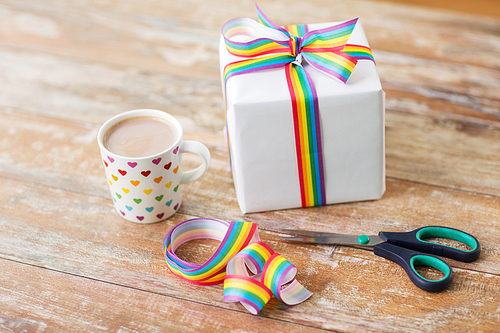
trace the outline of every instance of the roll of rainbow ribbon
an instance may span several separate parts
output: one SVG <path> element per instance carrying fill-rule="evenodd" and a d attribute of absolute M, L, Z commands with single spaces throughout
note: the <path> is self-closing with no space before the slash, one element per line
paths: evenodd
<path fill-rule="evenodd" d="M 229 302 L 239 302 L 253 314 L 257 314 L 270 299 L 273 295 L 288 305 L 294 305 L 302 302 L 309 298 L 312 294 L 294 279 L 297 271 L 296 267 L 283 257 L 275 252 L 266 244 L 260 241 L 257 224 L 237 221 L 229 223 L 218 219 L 202 218 L 196 218 L 182 222 L 170 230 L 165 239 L 163 248 L 168 268 L 176 275 L 191 283 L 202 285 L 210 285 L 224 282 L 224 301 Z M 203 264 L 195 264 L 182 260 L 175 255 L 175 250 L 182 244 L 189 240 L 205 238 L 220 240 L 221 242 L 215 253 Z M 247 267 L 254 275 L 249 277 Z M 292 281 L 287 287 L 281 288 L 290 281 Z"/>

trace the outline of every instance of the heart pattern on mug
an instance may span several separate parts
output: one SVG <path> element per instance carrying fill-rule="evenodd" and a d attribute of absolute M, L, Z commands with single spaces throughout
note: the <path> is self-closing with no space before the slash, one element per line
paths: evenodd
<path fill-rule="evenodd" d="M 178 173 L 180 169 L 180 165 L 173 164 L 178 163 L 177 158 L 173 161 L 166 161 L 160 157 L 146 161 L 128 161 L 123 162 L 107 155 L 103 155 L 103 163 L 108 177 L 108 181 L 114 194 L 112 198 L 117 208 L 118 213 L 126 218 L 141 222 L 147 222 L 164 219 L 179 209 L 181 203 L 180 199 L 178 179 L 173 175 Z M 176 154 L 180 152 L 180 148 L 178 145 L 171 153 Z M 149 196 L 156 200 L 149 199 Z M 165 188 L 156 186 L 165 186 Z"/>

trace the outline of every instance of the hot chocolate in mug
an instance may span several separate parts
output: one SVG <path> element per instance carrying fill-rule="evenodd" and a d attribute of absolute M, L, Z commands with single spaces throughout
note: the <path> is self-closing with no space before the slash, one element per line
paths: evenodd
<path fill-rule="evenodd" d="M 182 184 L 195 181 L 205 173 L 210 161 L 210 153 L 206 146 L 197 141 L 183 140 L 183 132 L 180 123 L 171 115 L 163 111 L 148 109 L 141 109 L 126 112 L 116 115 L 104 123 L 99 130 L 97 139 L 100 148 L 101 156 L 114 205 L 120 216 L 130 221 L 140 223 L 154 223 L 165 219 L 173 215 L 179 208 L 182 202 Z M 201 165 L 192 170 L 184 171 L 180 164 L 180 157 L 181 153 L 192 153 L 201 157 L 202 161 Z"/>

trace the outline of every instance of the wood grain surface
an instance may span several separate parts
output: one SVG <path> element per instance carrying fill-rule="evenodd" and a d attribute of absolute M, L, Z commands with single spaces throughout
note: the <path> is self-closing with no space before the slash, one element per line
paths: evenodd
<path fill-rule="evenodd" d="M 241 1 L 79 0 L 64 1 L 2 0 L 0 4 L 0 283 L 0 332 L 104 331 L 129 332 L 496 332 L 500 323 L 500 79 L 500 20 L 493 14 L 469 13 L 374 0 L 344 1 L 259 1 L 259 7 L 278 24 L 331 22 L 360 17 L 375 56 L 386 98 L 386 192 L 381 200 L 242 215 L 239 209 L 228 163 L 224 133 L 224 110 L 218 64 L 218 41 L 223 23 L 234 17 L 256 18 L 254 3 Z M 174 114 L 183 125 L 185 138 L 204 142 L 213 156 L 209 169 L 199 181 L 184 185 L 183 203 L 178 214 L 163 222 L 143 226 L 123 220 L 114 210 L 95 138 L 100 125 L 115 114 L 136 108 L 156 108 Z M 239 305 L 222 301 L 223 285 L 203 287 L 190 284 L 168 272 L 162 253 L 163 238 L 174 225 L 193 216 L 258 222 L 261 239 L 298 267 L 297 279 L 315 294 L 298 306 L 287 306 L 273 298 L 256 317 Z M 414 286 L 399 266 L 362 249 L 285 243 L 279 238 L 284 227 L 355 234 L 410 230 L 425 225 L 441 225 L 463 229 L 480 239 L 482 250 L 480 258 L 471 264 L 445 259 L 455 270 L 453 285 L 441 293 L 427 293 Z M 189 243 L 179 249 L 179 255 L 188 261 L 201 262 L 215 252 L 218 242 L 204 240 Z M 189 168 L 199 163 L 195 156 L 187 155 L 182 163 Z"/>

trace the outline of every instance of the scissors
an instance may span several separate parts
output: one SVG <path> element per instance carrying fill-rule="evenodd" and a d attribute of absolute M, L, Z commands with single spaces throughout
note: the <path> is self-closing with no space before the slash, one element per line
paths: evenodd
<path fill-rule="evenodd" d="M 441 226 L 425 226 L 409 232 L 381 232 L 377 235 L 361 235 L 357 236 L 345 234 L 286 229 L 283 232 L 299 235 L 295 237 L 280 237 L 284 240 L 294 242 L 300 242 L 320 244 L 334 244 L 351 246 L 369 250 L 373 250 L 374 254 L 390 260 L 400 265 L 407 273 L 412 282 L 421 289 L 432 292 L 442 291 L 450 285 L 453 279 L 453 273 L 450 265 L 435 255 L 443 256 L 463 262 L 473 262 L 479 257 L 481 249 L 478 240 L 473 236 L 460 230 Z M 425 278 L 416 271 L 415 266 L 425 266 L 432 267 L 443 273 L 444 277 L 437 280 L 430 280 Z M 428 238 L 438 238 L 454 240 L 469 246 L 470 250 L 465 250 L 429 241 Z"/>

